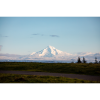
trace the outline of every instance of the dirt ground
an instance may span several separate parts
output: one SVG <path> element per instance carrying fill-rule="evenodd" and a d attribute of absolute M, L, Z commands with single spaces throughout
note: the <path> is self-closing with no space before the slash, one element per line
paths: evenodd
<path fill-rule="evenodd" d="M 50 76 L 56 76 L 61 77 L 74 78 L 86 80 L 95 81 L 100 81 L 100 76 L 84 75 L 76 74 L 68 74 L 58 73 L 54 73 L 42 72 L 38 72 L 24 71 L 0 71 L 0 73 L 5 73 L 16 74 L 29 75 L 37 75 Z"/>

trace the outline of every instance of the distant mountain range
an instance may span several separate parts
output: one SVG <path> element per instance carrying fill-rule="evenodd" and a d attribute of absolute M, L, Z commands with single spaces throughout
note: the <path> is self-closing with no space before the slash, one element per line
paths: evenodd
<path fill-rule="evenodd" d="M 0 61 L 6 61 L 4 60 L 9 61 L 7 60 L 12 61 L 10 60 L 15 61 L 15 60 L 18 61 L 26 61 L 30 62 L 28 61 L 43 62 L 76 62 L 78 57 L 80 57 L 82 61 L 82 57 L 85 57 L 86 61 L 89 62 L 93 62 L 95 61 L 95 57 L 97 57 L 98 61 L 100 61 L 100 53 L 83 52 L 79 52 L 75 54 L 71 54 L 66 52 L 61 51 L 52 46 L 48 45 L 50 46 L 48 46 L 44 49 L 40 51 L 31 53 L 30 55 L 22 55 L 8 54 L 0 54 Z"/>

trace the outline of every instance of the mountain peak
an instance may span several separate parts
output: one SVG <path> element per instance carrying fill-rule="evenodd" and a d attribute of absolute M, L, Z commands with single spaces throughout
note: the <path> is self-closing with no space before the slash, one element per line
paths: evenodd
<path fill-rule="evenodd" d="M 48 46 L 47 47 L 47 48 L 54 49 L 56 48 L 50 45 Z"/>
<path fill-rule="evenodd" d="M 34 51 L 31 55 L 36 55 L 44 57 L 51 57 L 62 53 L 62 51 L 61 51 L 50 45 L 48 46 L 46 46 L 48 47 L 40 51 L 35 53 Z"/>
<path fill-rule="evenodd" d="M 54 47 L 50 45 L 49 45 L 46 47 Z"/>

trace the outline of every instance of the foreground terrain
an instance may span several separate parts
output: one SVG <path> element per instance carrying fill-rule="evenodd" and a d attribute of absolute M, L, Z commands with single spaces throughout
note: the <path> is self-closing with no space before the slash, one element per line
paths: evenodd
<path fill-rule="evenodd" d="M 88 64 L 78 63 L 80 64 L 76 63 L 41 63 L 25 62 L 0 62 L 0 70 L 14 70 L 18 71 L 16 70 L 23 71 L 32 71 L 41 72 L 45 72 L 60 73 L 74 74 L 78 74 L 93 75 L 99 75 L 100 77 L 100 64 L 91 64 L 93 63 Z"/>
<path fill-rule="evenodd" d="M 39 72 L 25 71 L 1 71 L 0 69 L 0 73 L 8 74 L 11 73 L 9 74 L 14 74 L 27 75 L 36 75 L 49 76 L 61 77 L 74 78 L 86 80 L 95 81 L 100 81 L 100 76 L 86 75 L 74 74 L 70 74 L 56 73 L 43 72 Z"/>
<path fill-rule="evenodd" d="M 100 64 L 95 64 L 89 63 L 91 64 L 75 63 L 41 63 L 25 62 L 0 62 L 0 83 L 100 83 Z M 33 74 L 30 74 L 31 73 Z"/>
<path fill-rule="evenodd" d="M 10 74 L 1 74 L 0 72 L 0 83 L 100 83 L 100 81 L 91 81 L 79 79 L 75 79 L 63 77 L 59 77 L 47 76 L 43 76 L 29 75 L 24 75 Z"/>

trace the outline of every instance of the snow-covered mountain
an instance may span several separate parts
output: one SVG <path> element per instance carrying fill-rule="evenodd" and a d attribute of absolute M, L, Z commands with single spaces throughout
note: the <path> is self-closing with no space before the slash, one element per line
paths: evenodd
<path fill-rule="evenodd" d="M 44 49 L 38 52 L 34 52 L 30 55 L 32 56 L 45 57 L 49 57 L 60 56 L 64 56 L 69 55 L 67 56 L 71 55 L 71 54 L 61 51 L 52 46 L 48 45 L 50 46 L 48 46 Z"/>
<path fill-rule="evenodd" d="M 72 54 L 65 52 L 59 50 L 54 47 L 49 45 L 50 46 L 48 46 L 44 49 L 40 51 L 31 53 L 32 54 L 27 55 L 23 55 L 9 54 L 1 54 L 0 52 L 0 61 L 3 60 L 3 61 L 6 60 L 4 61 L 8 60 L 6 61 L 11 60 L 16 60 L 25 61 L 23 60 L 27 61 L 25 60 L 38 62 L 41 61 L 39 62 L 46 61 L 51 61 L 55 62 L 53 61 L 58 62 L 76 62 L 79 56 L 80 57 L 82 61 L 83 57 L 85 57 L 86 61 L 89 62 L 93 62 L 95 61 L 95 57 L 97 57 L 98 61 L 100 61 L 100 51 L 99 53 L 85 52 L 78 52 L 74 54 Z"/>

